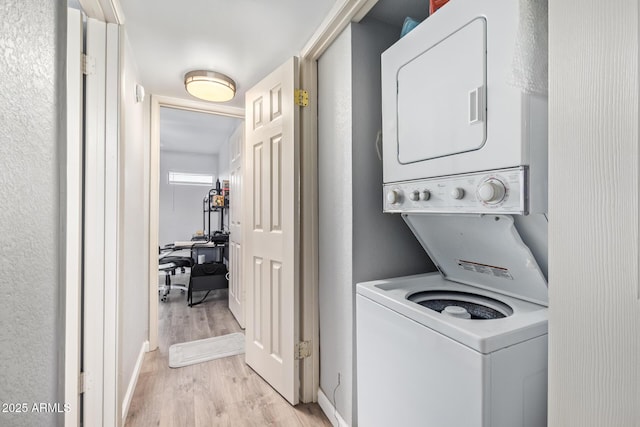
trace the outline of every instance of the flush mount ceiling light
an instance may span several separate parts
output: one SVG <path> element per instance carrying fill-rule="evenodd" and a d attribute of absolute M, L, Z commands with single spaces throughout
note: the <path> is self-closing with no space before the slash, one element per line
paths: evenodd
<path fill-rule="evenodd" d="M 235 83 L 230 77 L 218 72 L 203 70 L 189 71 L 185 76 L 184 81 L 186 90 L 193 96 L 204 100 L 216 102 L 225 102 L 230 100 L 234 97 L 236 89 Z"/>

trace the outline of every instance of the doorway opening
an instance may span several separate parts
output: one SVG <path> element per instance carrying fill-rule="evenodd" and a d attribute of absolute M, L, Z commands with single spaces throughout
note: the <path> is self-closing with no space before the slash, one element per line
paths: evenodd
<path fill-rule="evenodd" d="M 164 246 L 181 242 L 188 251 L 186 258 L 195 257 L 192 264 L 197 262 L 198 252 L 192 251 L 188 242 L 208 241 L 213 232 L 205 229 L 210 222 L 205 216 L 216 216 L 212 223 L 224 224 L 225 208 L 211 213 L 209 195 L 216 181 L 224 182 L 223 174 L 228 174 L 229 156 L 229 138 L 238 128 L 242 128 L 244 109 L 240 108 L 214 105 L 195 101 L 153 96 L 151 102 L 150 195 L 150 254 L 156 254 Z M 149 277 L 163 279 L 162 283 L 166 285 L 173 279 L 176 286 L 173 297 L 181 297 L 184 290 L 186 294 L 191 265 L 171 270 L 160 271 L 159 257 L 150 256 Z M 149 334 L 150 350 L 158 349 L 159 306 L 160 302 L 158 280 L 150 280 L 149 295 Z M 216 260 L 228 264 L 229 256 L 224 247 L 216 251 Z M 184 184 L 185 175 L 189 179 L 210 179 L 206 184 Z M 169 171 L 177 180 L 169 183 Z M 173 277 L 178 271 L 182 277 Z M 165 296 L 168 302 L 171 292 Z M 214 230 L 222 233 L 226 230 Z M 185 306 L 187 298 L 183 296 Z M 206 207 L 204 201 L 207 196 Z"/>
<path fill-rule="evenodd" d="M 226 295 L 228 271 L 230 264 L 229 237 L 229 216 L 230 200 L 240 197 L 240 193 L 230 194 L 230 147 L 242 133 L 243 121 L 238 118 L 162 106 L 160 110 L 159 223 L 158 233 L 160 250 L 158 278 L 161 306 L 186 302 L 191 307 L 204 303 L 210 293 Z"/>

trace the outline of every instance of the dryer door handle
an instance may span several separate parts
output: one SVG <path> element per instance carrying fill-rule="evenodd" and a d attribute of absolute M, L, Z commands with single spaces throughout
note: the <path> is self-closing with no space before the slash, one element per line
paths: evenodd
<path fill-rule="evenodd" d="M 484 107 L 484 88 L 485 87 L 481 86 L 469 92 L 469 124 L 471 125 L 482 122 L 484 119 Z"/>

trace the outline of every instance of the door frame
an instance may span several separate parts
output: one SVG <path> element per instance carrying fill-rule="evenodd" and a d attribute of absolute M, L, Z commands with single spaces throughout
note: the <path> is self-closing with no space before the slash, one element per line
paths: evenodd
<path fill-rule="evenodd" d="M 148 180 L 149 184 L 149 263 L 149 350 L 154 351 L 158 346 L 158 257 L 153 255 L 158 252 L 159 215 L 160 143 L 160 108 L 165 107 L 224 116 L 244 119 L 245 115 L 244 108 L 228 106 L 158 95 L 151 95 L 151 102 L 149 172 Z"/>
<path fill-rule="evenodd" d="M 299 64 L 300 68 L 300 86 L 309 93 L 309 105 L 302 109 L 300 117 L 300 139 L 301 161 L 300 165 L 301 229 L 301 322 L 300 326 L 301 340 L 311 342 L 312 353 L 310 357 L 301 360 L 300 367 L 301 383 L 301 402 L 317 402 L 320 383 L 319 314 L 319 271 L 318 258 L 319 254 L 318 243 L 319 236 L 318 213 L 318 163 L 317 159 L 318 147 L 318 123 L 317 119 L 318 99 L 317 61 L 332 43 L 351 22 L 360 22 L 379 0 L 339 0 L 330 11 L 301 51 Z"/>
<path fill-rule="evenodd" d="M 83 187 L 87 179 L 104 184 L 101 194 L 93 194 L 79 202 L 101 213 L 99 222 L 86 223 L 87 218 L 83 212 L 75 213 L 77 207 L 71 197 L 79 190 L 67 182 L 68 194 L 65 220 L 68 224 L 66 236 L 67 241 L 66 256 L 65 274 L 83 267 L 82 278 L 66 277 L 65 324 L 65 402 L 80 402 L 79 394 L 84 392 L 84 422 L 95 422 L 99 425 L 120 425 L 120 405 L 117 399 L 119 357 L 117 321 L 118 311 L 117 292 L 104 293 L 105 289 L 117 289 L 118 279 L 118 176 L 119 90 L 106 92 L 92 104 L 85 106 L 87 115 L 91 114 L 102 118 L 103 123 L 93 125 L 91 130 L 98 139 L 102 154 L 93 153 L 96 159 L 105 163 L 103 169 L 93 171 L 84 177 Z M 104 65 L 104 70 L 99 70 L 102 81 L 97 87 L 118 87 L 120 72 L 119 43 L 119 24 L 125 23 L 118 0 L 80 0 L 81 11 L 87 17 L 106 24 L 105 35 L 104 58 L 96 58 L 97 62 Z M 77 251 L 86 252 L 84 245 L 77 247 L 75 227 L 80 224 L 84 229 L 85 236 L 79 236 L 85 241 L 87 233 L 103 233 L 97 251 L 102 254 L 102 265 L 98 265 L 92 260 L 87 265 L 87 260 L 74 260 Z M 82 311 L 81 288 L 87 281 L 87 273 L 98 294 L 102 293 L 104 298 L 88 298 L 91 309 L 84 308 L 84 312 L 92 311 L 92 319 L 83 331 L 75 319 L 84 324 L 86 319 L 80 319 Z M 87 336 L 88 329 L 95 342 L 99 342 L 98 348 L 87 352 L 86 348 L 76 350 L 75 341 L 79 343 L 83 333 Z M 83 422 L 78 411 L 75 415 L 72 407 L 71 412 L 64 415 L 64 425 L 71 427 L 79 425 Z M 66 168 L 67 179 L 71 179 L 77 171 L 70 170 L 72 163 L 67 163 Z M 76 146 L 75 136 L 69 135 L 67 150 Z M 67 152 L 67 161 L 74 162 L 76 153 Z M 80 365 L 84 365 L 84 378 L 79 380 Z M 87 156 L 86 148 L 82 142 L 82 157 Z M 75 219 L 79 222 L 71 227 L 70 222 Z M 72 103 L 68 106 L 74 110 L 78 107 Z M 81 186 L 81 198 L 85 191 Z"/>
<path fill-rule="evenodd" d="M 119 180 L 119 79 L 120 73 L 119 40 L 119 26 L 88 18 L 86 29 L 87 38 L 86 45 L 87 55 L 94 60 L 95 68 L 87 74 L 85 85 L 85 138 L 84 149 L 85 169 L 84 178 L 83 247 L 82 358 L 83 378 L 82 382 L 83 402 L 83 422 L 99 425 L 119 425 L 117 394 L 118 384 L 118 332 L 117 328 L 118 308 L 119 210 L 118 190 Z"/>
<path fill-rule="evenodd" d="M 78 0 L 83 10 L 88 17 L 108 23 L 124 24 L 125 19 L 119 0 Z"/>
<path fill-rule="evenodd" d="M 81 327 L 82 257 L 83 246 L 82 241 L 83 218 L 82 214 L 83 196 L 83 95 L 83 81 L 80 52 L 83 52 L 83 26 L 81 12 L 67 7 L 68 26 L 67 26 L 67 139 L 64 147 L 61 186 L 66 189 L 61 200 L 61 217 L 65 223 L 64 244 L 64 263 L 61 269 L 61 279 L 64 284 L 64 320 L 65 324 L 64 365 L 64 402 L 70 405 L 71 410 L 64 414 L 64 427 L 74 427 L 80 425 L 80 389 L 78 380 L 81 368 Z"/>

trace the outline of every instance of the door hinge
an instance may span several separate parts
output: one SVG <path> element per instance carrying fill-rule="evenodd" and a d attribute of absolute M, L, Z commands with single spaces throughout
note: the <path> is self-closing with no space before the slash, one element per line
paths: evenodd
<path fill-rule="evenodd" d="M 304 341 L 297 343 L 295 346 L 295 359 L 298 360 L 306 358 L 310 356 L 311 356 L 312 350 L 311 341 Z"/>
<path fill-rule="evenodd" d="M 85 391 L 86 381 L 86 376 L 85 372 L 80 372 L 78 386 L 79 394 L 83 394 L 86 390 Z"/>
<path fill-rule="evenodd" d="M 304 107 L 308 106 L 309 102 L 309 96 L 308 91 L 301 89 L 295 89 L 294 93 L 295 103 L 296 105 Z"/>
<path fill-rule="evenodd" d="M 83 53 L 82 56 L 82 71 L 84 75 L 91 75 L 95 73 L 96 64 L 95 62 L 95 58 L 94 58 Z"/>

